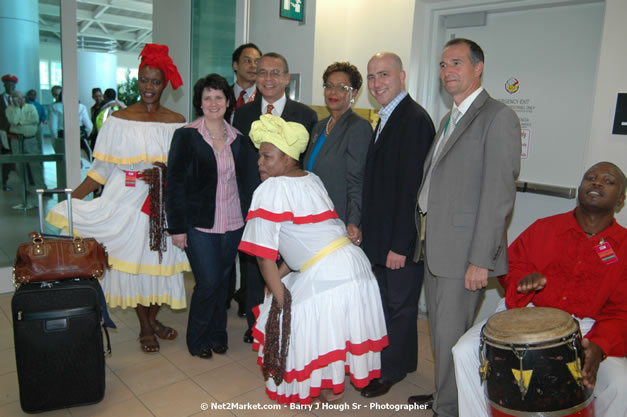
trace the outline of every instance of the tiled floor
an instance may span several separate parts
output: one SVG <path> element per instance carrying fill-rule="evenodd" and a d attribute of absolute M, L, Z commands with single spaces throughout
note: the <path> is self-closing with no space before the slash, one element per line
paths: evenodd
<path fill-rule="evenodd" d="M 97 404 L 43 413 L 42 417 L 55 416 L 152 416 L 165 417 L 209 415 L 214 416 L 337 416 L 431 416 L 431 411 L 395 411 L 393 407 L 406 404 L 408 395 L 432 392 L 434 367 L 427 322 L 419 319 L 419 369 L 394 386 L 389 393 L 374 400 L 364 399 L 347 381 L 345 396 L 331 409 L 298 410 L 283 406 L 276 410 L 247 410 L 243 408 L 255 405 L 275 405 L 265 395 L 264 382 L 251 346 L 241 341 L 247 320 L 235 316 L 235 307 L 229 310 L 229 351 L 224 355 L 214 355 L 210 361 L 193 357 L 187 352 L 185 341 L 187 311 L 175 312 L 164 307 L 159 316 L 160 321 L 177 328 L 180 337 L 173 341 L 161 341 L 161 352 L 154 354 L 142 354 L 137 338 L 140 329 L 133 309 L 110 311 L 119 329 L 110 332 L 113 352 L 107 360 L 105 400 Z M 27 415 L 20 409 L 11 320 L 11 295 L 1 295 L 0 300 L 0 416 L 6 417 Z M 193 278 L 188 274 L 186 284 L 190 296 Z M 210 409 L 203 411 L 204 405 Z M 344 411 L 338 407 L 348 407 Z"/>

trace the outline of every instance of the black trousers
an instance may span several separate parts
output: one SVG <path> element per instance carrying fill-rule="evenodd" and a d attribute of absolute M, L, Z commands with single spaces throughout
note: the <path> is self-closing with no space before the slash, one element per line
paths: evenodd
<path fill-rule="evenodd" d="M 418 361 L 418 336 L 417 325 L 418 303 L 423 281 L 424 269 L 422 261 L 417 264 L 407 260 L 405 267 L 398 270 L 392 270 L 380 265 L 375 265 L 374 270 L 379 286 L 387 329 L 389 344 L 381 353 L 381 377 L 392 382 L 397 382 L 403 379 L 408 373 L 416 370 Z"/>
<path fill-rule="evenodd" d="M 246 317 L 248 325 L 248 329 L 252 329 L 255 322 L 255 318 L 252 309 L 264 301 L 264 293 L 265 283 L 258 266 L 256 257 L 240 252 L 240 268 L 241 278 L 246 284 L 245 298 L 246 312 Z"/>

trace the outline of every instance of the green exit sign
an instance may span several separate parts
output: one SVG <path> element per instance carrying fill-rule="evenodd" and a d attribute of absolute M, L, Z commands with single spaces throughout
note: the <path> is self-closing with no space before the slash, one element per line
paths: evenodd
<path fill-rule="evenodd" d="M 305 2 L 305 0 L 280 0 L 280 16 L 286 18 L 301 21 L 303 21 Z"/>

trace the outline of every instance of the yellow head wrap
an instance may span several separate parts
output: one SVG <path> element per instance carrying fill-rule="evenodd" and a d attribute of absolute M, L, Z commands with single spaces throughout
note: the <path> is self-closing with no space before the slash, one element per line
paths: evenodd
<path fill-rule="evenodd" d="M 303 125 L 295 122 L 287 122 L 278 116 L 270 115 L 262 115 L 258 121 L 253 122 L 249 134 L 252 141 L 256 148 L 260 148 L 262 142 L 266 142 L 271 143 L 293 159 L 298 160 L 301 153 L 305 151 L 309 138 L 308 132 Z"/>

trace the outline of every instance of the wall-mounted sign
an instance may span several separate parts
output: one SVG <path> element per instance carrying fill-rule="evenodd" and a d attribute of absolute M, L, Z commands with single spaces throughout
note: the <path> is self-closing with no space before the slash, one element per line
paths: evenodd
<path fill-rule="evenodd" d="M 619 93 L 617 96 L 617 101 L 614 122 L 613 126 L 612 133 L 615 134 L 627 135 L 627 93 Z"/>
<path fill-rule="evenodd" d="M 304 14 L 305 0 L 280 0 L 280 17 L 299 21 L 303 21 Z"/>
<path fill-rule="evenodd" d="M 518 91 L 520 87 L 518 79 L 511 77 L 506 81 L 505 85 L 505 89 L 509 94 L 513 94 L 517 92 L 519 92 Z"/>

